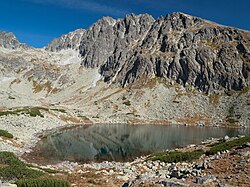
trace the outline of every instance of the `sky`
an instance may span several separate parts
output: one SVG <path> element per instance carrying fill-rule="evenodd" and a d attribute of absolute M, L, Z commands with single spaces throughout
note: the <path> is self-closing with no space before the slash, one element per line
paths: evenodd
<path fill-rule="evenodd" d="M 0 0 L 0 31 L 12 32 L 18 37 L 19 41 L 35 47 L 42 47 L 46 45 L 55 38 L 74 30 L 81 28 L 86 29 L 103 16 L 110 16 L 114 18 L 122 18 L 127 14 L 133 13 L 138 14 L 146 13 L 150 14 L 155 18 L 175 12 L 181 12 L 213 21 L 221 24 L 235 27 L 247 30 L 250 30 L 250 16 L 249 12 L 250 6 L 250 0 Z"/>

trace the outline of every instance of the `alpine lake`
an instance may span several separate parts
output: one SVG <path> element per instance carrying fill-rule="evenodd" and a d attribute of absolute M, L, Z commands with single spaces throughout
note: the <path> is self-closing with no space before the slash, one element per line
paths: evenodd
<path fill-rule="evenodd" d="M 229 128 L 219 127 L 199 127 L 175 125 L 138 125 L 116 124 L 96 124 L 94 125 L 83 125 L 72 128 L 58 129 L 50 132 L 43 136 L 33 149 L 32 153 L 28 153 L 28 157 L 37 162 L 55 163 L 63 161 L 68 161 L 84 163 L 89 162 L 116 161 L 130 161 L 138 157 L 165 150 L 170 149 L 183 147 L 192 144 L 200 144 L 202 141 L 213 138 L 222 138 L 226 136 L 231 137 L 241 135 L 250 135 L 250 129 Z"/>

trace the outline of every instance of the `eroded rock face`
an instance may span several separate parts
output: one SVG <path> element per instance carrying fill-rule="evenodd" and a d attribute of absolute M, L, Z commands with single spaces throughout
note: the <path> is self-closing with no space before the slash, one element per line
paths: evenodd
<path fill-rule="evenodd" d="M 123 19 L 116 20 L 109 17 L 104 17 L 91 26 L 88 30 L 82 31 L 78 34 L 73 35 L 74 40 L 72 39 L 72 33 L 55 40 L 45 49 L 52 51 L 57 51 L 63 49 L 71 48 L 78 49 L 82 58 L 82 65 L 88 68 L 94 68 L 99 67 L 99 72 L 103 77 L 105 82 L 119 85 L 125 87 L 134 83 L 144 84 L 155 77 L 159 77 L 171 83 L 178 83 L 187 86 L 192 86 L 203 92 L 210 92 L 228 90 L 240 90 L 250 85 L 250 32 L 220 25 L 206 20 L 181 13 L 173 13 L 165 17 L 160 17 L 156 20 L 151 16 L 147 14 L 137 15 L 132 14 L 127 16 Z"/>
<path fill-rule="evenodd" d="M 81 39 L 82 41 L 82 36 L 84 35 L 85 31 L 84 29 L 80 29 L 76 30 L 67 34 L 63 35 L 60 37 L 55 39 L 45 47 L 45 50 L 53 52 L 56 52 L 65 49 L 76 49 L 76 51 L 79 47 Z"/>
<path fill-rule="evenodd" d="M 140 41 L 132 41 L 137 43 L 124 49 L 117 47 L 112 54 L 100 68 L 100 71 L 106 81 L 125 86 L 138 81 L 146 82 L 155 76 L 163 78 L 167 81 L 174 81 L 185 86 L 191 85 L 204 92 L 209 92 L 219 90 L 240 90 L 249 85 L 249 59 L 250 33 L 232 28 L 222 26 L 204 20 L 179 13 L 175 13 L 164 18 L 160 18 L 153 23 L 149 31 L 144 33 L 145 37 Z"/>
<path fill-rule="evenodd" d="M 26 49 L 31 48 L 28 45 L 20 43 L 17 39 L 13 33 L 9 32 L 10 33 L 6 32 L 0 32 L 0 47 L 6 48 L 9 49 L 14 49 L 21 48 Z"/>

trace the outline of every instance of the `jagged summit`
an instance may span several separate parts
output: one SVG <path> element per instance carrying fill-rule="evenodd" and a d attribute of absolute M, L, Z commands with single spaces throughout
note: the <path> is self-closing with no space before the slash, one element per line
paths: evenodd
<path fill-rule="evenodd" d="M 17 39 L 15 35 L 11 32 L 8 32 L 0 31 L 0 47 L 6 48 L 9 49 L 13 49 L 22 48 L 26 49 L 31 48 L 26 44 L 20 43 Z"/>
<path fill-rule="evenodd" d="M 59 51 L 65 49 L 72 49 L 76 50 L 78 49 L 80 44 L 81 38 L 85 32 L 85 30 L 83 29 L 78 29 L 74 31 L 67 34 L 65 34 L 60 37 L 55 39 L 45 47 L 45 50 L 54 52 Z"/>

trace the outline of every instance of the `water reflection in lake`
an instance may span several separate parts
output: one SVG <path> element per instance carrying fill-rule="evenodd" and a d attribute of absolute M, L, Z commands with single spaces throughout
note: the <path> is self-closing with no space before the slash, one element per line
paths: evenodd
<path fill-rule="evenodd" d="M 214 127 L 198 127 L 170 126 L 146 125 L 133 125 L 113 124 L 109 125 L 99 124 L 98 125 L 84 126 L 72 129 L 70 129 L 54 133 L 42 139 L 38 144 L 36 149 L 39 156 L 50 160 L 59 161 L 64 160 L 85 162 L 88 161 L 97 161 L 110 160 L 119 161 L 130 160 L 136 157 L 158 151 L 184 146 L 190 144 L 195 144 L 199 143 L 203 140 L 213 137 L 215 138 L 222 137 L 226 135 L 231 136 L 246 134 L 250 134 L 249 129 L 216 128 Z"/>

